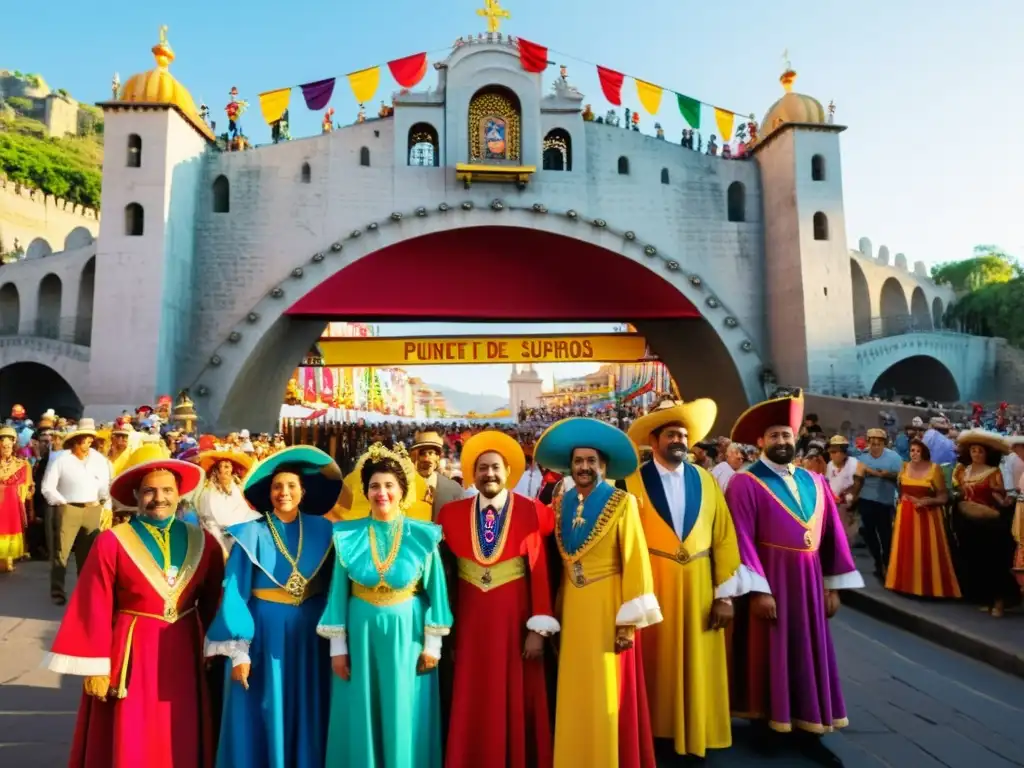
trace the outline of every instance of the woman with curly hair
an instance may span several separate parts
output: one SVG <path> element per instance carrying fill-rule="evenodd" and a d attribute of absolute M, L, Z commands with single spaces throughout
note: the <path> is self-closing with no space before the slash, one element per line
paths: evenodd
<path fill-rule="evenodd" d="M 336 560 L 327 606 L 318 628 L 319 635 L 330 639 L 333 673 L 326 765 L 358 765 L 367 768 L 440 768 L 442 761 L 441 716 L 436 668 L 441 652 L 441 637 L 449 633 L 452 622 L 442 562 L 438 550 L 442 528 L 432 523 L 410 519 L 405 513 L 416 499 L 415 482 L 416 471 L 402 447 L 394 451 L 377 442 L 363 456 L 357 468 L 362 492 L 370 504 L 370 517 L 336 523 L 334 530 Z"/>

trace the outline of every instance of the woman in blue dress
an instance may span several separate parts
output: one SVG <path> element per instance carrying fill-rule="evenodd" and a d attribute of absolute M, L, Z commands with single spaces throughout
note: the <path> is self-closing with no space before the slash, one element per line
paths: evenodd
<path fill-rule="evenodd" d="M 219 614 L 207 634 L 207 656 L 228 656 L 232 666 L 226 685 L 217 760 L 218 768 L 324 768 L 329 694 L 330 666 L 327 643 L 317 635 L 316 626 L 325 606 L 332 564 L 331 523 L 323 517 L 334 505 L 342 489 L 342 475 L 336 463 L 324 452 L 309 446 L 296 446 L 282 450 L 253 466 L 244 483 L 243 492 L 251 507 L 263 513 L 260 519 L 229 526 L 225 531 L 235 542 L 227 563 L 223 599 Z"/>
<path fill-rule="evenodd" d="M 403 512 L 416 500 L 415 469 L 402 447 L 393 452 L 379 443 L 371 447 L 356 470 L 371 510 L 370 517 L 336 524 L 334 535 L 336 558 L 328 604 L 317 631 L 330 640 L 333 672 L 327 765 L 367 768 L 442 768 L 442 740 L 437 665 L 441 652 L 441 638 L 449 633 L 452 622 L 443 568 L 438 550 L 442 529 L 433 523 L 409 519 Z"/>

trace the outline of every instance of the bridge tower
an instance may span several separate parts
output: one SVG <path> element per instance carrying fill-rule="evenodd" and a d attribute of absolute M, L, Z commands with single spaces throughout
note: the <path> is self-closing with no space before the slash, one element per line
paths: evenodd
<path fill-rule="evenodd" d="M 215 136 L 198 113 L 191 95 L 167 70 L 175 56 L 162 27 L 159 42 L 151 49 L 156 61 L 155 69 L 132 76 L 109 102 L 101 103 L 105 121 L 105 148 L 102 177 L 104 211 L 98 243 L 93 337 L 104 342 L 93 346 L 89 387 L 84 399 L 91 416 L 110 419 L 124 408 L 136 407 L 140 396 L 153 400 L 160 393 L 170 393 L 177 382 L 178 359 L 189 346 L 188 335 L 195 308 L 191 301 L 196 206 L 207 197 L 198 194 L 203 155 Z M 135 339 L 153 338 L 150 346 L 140 349 Z"/>
<path fill-rule="evenodd" d="M 797 74 L 788 63 L 780 79 L 786 93 L 768 110 L 761 127 L 762 135 L 754 151 L 762 170 L 766 271 L 766 299 L 769 345 L 777 379 L 781 385 L 809 387 L 819 392 L 859 391 L 856 371 L 840 364 L 839 352 L 856 344 L 852 312 L 852 279 L 845 227 L 839 135 L 845 128 L 832 123 L 833 104 L 826 111 L 816 99 L 791 90 Z"/>

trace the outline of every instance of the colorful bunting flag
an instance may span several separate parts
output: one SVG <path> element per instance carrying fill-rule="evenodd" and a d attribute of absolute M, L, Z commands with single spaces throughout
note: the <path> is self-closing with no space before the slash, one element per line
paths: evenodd
<path fill-rule="evenodd" d="M 424 52 L 388 62 L 388 67 L 393 77 L 400 87 L 408 89 L 414 87 L 425 77 L 427 70 L 427 54 Z"/>
<path fill-rule="evenodd" d="M 649 114 L 654 115 L 658 112 L 664 90 L 660 87 L 640 80 L 635 80 L 639 100 L 644 108 Z"/>
<path fill-rule="evenodd" d="M 518 42 L 522 67 L 525 71 L 535 73 L 541 73 L 548 67 L 548 49 L 545 47 L 518 37 Z"/>
<path fill-rule="evenodd" d="M 727 142 L 731 140 L 735 115 L 733 112 L 714 107 L 715 119 L 722 141 Z"/>
<path fill-rule="evenodd" d="M 288 109 L 292 88 L 284 88 L 259 94 L 260 107 L 265 121 L 268 125 L 272 125 L 282 119 L 284 112 Z"/>
<path fill-rule="evenodd" d="M 306 103 L 307 108 L 313 111 L 319 111 L 325 108 L 330 101 L 337 78 L 329 78 L 305 84 L 300 86 Z"/>
<path fill-rule="evenodd" d="M 690 97 L 681 94 L 677 94 L 677 98 L 679 110 L 684 119 L 692 129 L 699 130 L 701 123 L 701 102 Z"/>
<path fill-rule="evenodd" d="M 347 77 L 357 103 L 361 105 L 368 103 L 372 100 L 379 86 L 380 74 L 380 66 L 376 66 L 348 74 Z"/>
<path fill-rule="evenodd" d="M 622 73 L 599 66 L 597 66 L 597 70 L 601 87 L 606 99 L 614 106 L 621 106 L 621 91 L 625 77 Z"/>

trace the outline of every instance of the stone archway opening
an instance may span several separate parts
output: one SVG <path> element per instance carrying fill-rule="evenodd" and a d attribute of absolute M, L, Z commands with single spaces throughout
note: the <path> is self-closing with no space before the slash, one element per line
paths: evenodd
<path fill-rule="evenodd" d="M 34 421 L 49 408 L 53 408 L 59 415 L 74 419 L 80 418 L 83 411 L 83 403 L 71 385 L 58 372 L 46 365 L 34 362 L 16 362 L 0 369 L 0 413 L 8 414 L 14 404 L 20 404 L 25 407 L 28 417 Z"/>
<path fill-rule="evenodd" d="M 376 322 L 551 323 L 630 323 L 647 339 L 652 352 L 665 362 L 686 400 L 710 396 L 719 404 L 719 430 L 727 431 L 734 417 L 749 405 L 745 375 L 721 336 L 722 323 L 712 325 L 678 287 L 640 261 L 583 240 L 542 230 L 510 226 L 481 226 L 439 231 L 395 243 L 360 258 L 336 272 L 293 303 L 262 335 L 232 377 L 216 418 L 219 429 L 270 428 L 275 423 L 289 378 L 330 321 Z"/>
<path fill-rule="evenodd" d="M 871 304 L 870 293 L 867 280 L 863 270 L 856 260 L 851 259 L 850 264 L 852 288 L 852 296 L 855 337 L 858 343 L 862 343 L 871 339 Z"/>
<path fill-rule="evenodd" d="M 892 397 L 907 396 L 916 396 L 946 404 L 960 401 L 960 391 L 952 372 L 936 358 L 926 355 L 915 355 L 900 361 L 887 368 L 876 380 L 871 390 L 871 395 Z"/>
<path fill-rule="evenodd" d="M 889 277 L 882 285 L 880 297 L 881 329 L 882 335 L 886 337 L 906 333 L 910 328 L 910 310 L 905 292 L 901 283 L 894 277 Z"/>
<path fill-rule="evenodd" d="M 913 330 L 920 332 L 927 332 L 933 330 L 931 311 L 929 307 L 927 299 L 922 288 L 919 286 L 914 289 L 911 298 L 911 317 Z"/>

